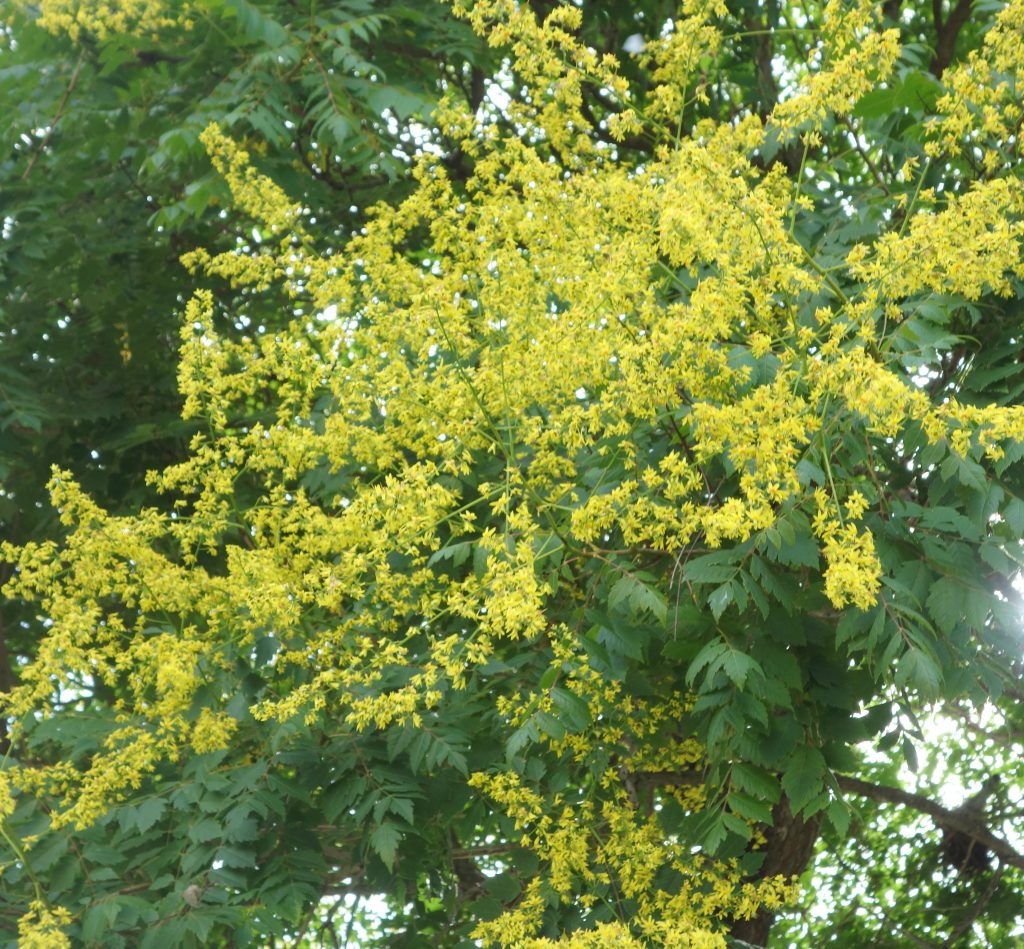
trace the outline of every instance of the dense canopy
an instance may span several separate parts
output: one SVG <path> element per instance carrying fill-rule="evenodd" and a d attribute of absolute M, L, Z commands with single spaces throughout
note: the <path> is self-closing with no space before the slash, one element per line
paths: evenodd
<path fill-rule="evenodd" d="M 1006 946 L 1024 933 L 1024 733 L 1020 572 L 1024 518 L 1022 77 L 1024 2 L 513 2 L 8 0 L 0 72 L 4 236 L 0 243 L 0 549 L 6 598 L 0 644 L 4 758 L 0 773 L 0 934 L 19 947 L 319 945 L 471 947 Z"/>

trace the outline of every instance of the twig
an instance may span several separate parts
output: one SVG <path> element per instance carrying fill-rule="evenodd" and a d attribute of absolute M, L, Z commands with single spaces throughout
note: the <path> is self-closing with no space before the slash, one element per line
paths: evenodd
<path fill-rule="evenodd" d="M 64 113 L 65 109 L 76 84 L 84 59 L 85 53 L 84 49 L 80 54 L 67 88 L 50 123 L 44 136 L 37 149 L 32 156 L 21 178 L 22 182 L 27 179 L 39 158 L 45 150 L 59 121 Z"/>
<path fill-rule="evenodd" d="M 1002 863 L 993 875 L 985 890 L 974 904 L 970 912 L 954 929 L 948 938 L 942 945 L 942 949 L 950 949 L 959 937 L 965 933 L 972 926 L 993 896 L 997 888 L 1005 868 Z"/>
<path fill-rule="evenodd" d="M 948 809 L 921 795 L 893 787 L 874 784 L 844 775 L 835 775 L 837 783 L 842 790 L 883 802 L 903 805 L 933 817 L 942 828 L 960 832 L 985 846 L 1005 863 L 1020 868 L 1024 868 L 1024 856 L 1019 853 L 1008 843 L 992 834 L 985 826 L 978 823 L 973 817 Z"/>
<path fill-rule="evenodd" d="M 866 149 L 861 145 L 858 133 L 848 117 L 843 116 L 842 120 L 850 135 L 850 138 L 856 150 L 879 186 L 887 196 L 891 196 L 890 190 L 885 180 L 880 171 L 870 157 Z"/>

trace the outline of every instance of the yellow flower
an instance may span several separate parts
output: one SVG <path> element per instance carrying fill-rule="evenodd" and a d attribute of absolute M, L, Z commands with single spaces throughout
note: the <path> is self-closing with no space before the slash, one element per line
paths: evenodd
<path fill-rule="evenodd" d="M 69 949 L 71 943 L 63 929 L 72 923 L 71 914 L 62 907 L 49 908 L 41 899 L 30 902 L 29 911 L 18 920 L 18 949 Z"/>

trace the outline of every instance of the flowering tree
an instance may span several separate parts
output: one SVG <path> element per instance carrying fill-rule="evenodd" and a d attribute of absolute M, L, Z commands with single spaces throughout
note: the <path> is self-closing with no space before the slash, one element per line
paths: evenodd
<path fill-rule="evenodd" d="M 444 96 L 409 165 L 406 194 L 375 206 L 342 247 L 259 162 L 259 147 L 210 124 L 200 137 L 244 242 L 189 250 L 182 259 L 196 288 L 183 313 L 178 383 L 193 435 L 186 458 L 151 472 L 148 503 L 113 514 L 59 467 L 49 484 L 62 535 L 2 549 L 15 568 L 6 593 L 36 606 L 38 638 L 4 700 L 12 731 L 0 792 L 8 859 L 0 890 L 26 944 L 232 945 L 358 934 L 362 944 L 613 947 L 763 945 L 783 907 L 797 905 L 819 841 L 854 865 L 884 858 L 886 803 L 933 819 L 906 866 L 934 846 L 950 866 L 917 881 L 881 926 L 932 946 L 1010 937 L 1022 914 L 1013 894 L 1024 859 L 999 822 L 1020 806 L 1020 598 L 1014 586 L 1024 525 L 1019 345 L 1024 195 L 1017 155 L 1024 2 L 969 25 L 970 2 L 933 16 L 930 53 L 921 51 L 922 11 L 858 2 L 771 9 L 689 0 L 669 21 L 621 20 L 633 54 L 602 53 L 586 38 L 601 13 L 573 5 L 458 0 L 452 10 L 499 52 L 488 99 Z M 960 713 L 987 741 L 948 756 L 965 789 L 989 792 L 964 809 L 898 782 L 896 758 L 914 768 L 932 755 L 925 718 Z M 866 886 L 834 881 L 827 855 L 817 864 L 838 904 L 779 921 L 783 932 L 858 946 L 879 922 Z M 125 20 L 88 19 L 89 4 L 43 4 L 50 29 L 147 33 L 172 27 L 161 3 L 123 5 Z M 941 914 L 932 909 L 940 889 L 958 896 Z M 283 319 L 257 322 L 270 299 Z"/>

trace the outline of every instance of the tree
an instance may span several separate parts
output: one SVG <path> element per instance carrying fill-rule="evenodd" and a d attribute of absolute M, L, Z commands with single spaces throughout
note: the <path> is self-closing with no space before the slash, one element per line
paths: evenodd
<path fill-rule="evenodd" d="M 1004 945 L 1021 924 L 1019 847 L 1005 827 L 1020 810 L 1020 542 L 1024 529 L 1020 338 L 1022 189 L 1017 158 L 1024 2 L 993 11 L 891 4 L 753 5 L 689 2 L 669 21 L 660 7 L 480 1 L 452 7 L 495 51 L 466 43 L 466 65 L 444 63 L 432 124 L 409 124 L 408 170 L 352 228 L 337 222 L 327 141 L 344 141 L 335 123 L 291 99 L 334 30 L 285 4 L 194 4 L 195 13 L 247 22 L 268 77 L 246 119 L 268 142 L 203 110 L 191 124 L 212 166 L 202 187 L 227 209 L 159 253 L 181 249 L 193 291 L 182 316 L 178 378 L 187 447 L 127 490 L 86 491 L 68 463 L 48 481 L 61 532 L 3 546 L 14 571 L 4 590 L 32 617 L 14 642 L 17 680 L 4 699 L 11 730 L 0 799 L 8 857 L 0 897 L 24 944 L 229 945 L 332 941 L 357 932 L 363 945 L 714 946 L 796 938 L 807 944 Z M 40 24 L 69 31 L 81 61 L 176 68 L 201 85 L 203 53 L 175 60 L 187 28 L 158 3 L 132 5 L 132 22 L 61 18 L 69 4 L 49 3 Z M 59 163 L 63 105 L 14 161 Z M 403 136 L 368 92 L 361 133 Z M 990 855 L 987 866 L 940 861 L 954 840 Z M 282 130 L 308 129 L 295 157 L 282 144 Z M 178 84 L 151 79 L 155 96 L 179 96 Z M 956 776 L 969 803 L 940 796 Z M 297 57 L 282 52 L 314 20 Z M 434 7 L 425 22 L 459 30 Z M 253 78 L 224 94 L 232 109 Z M 954 719 L 978 738 L 941 730 Z"/>

